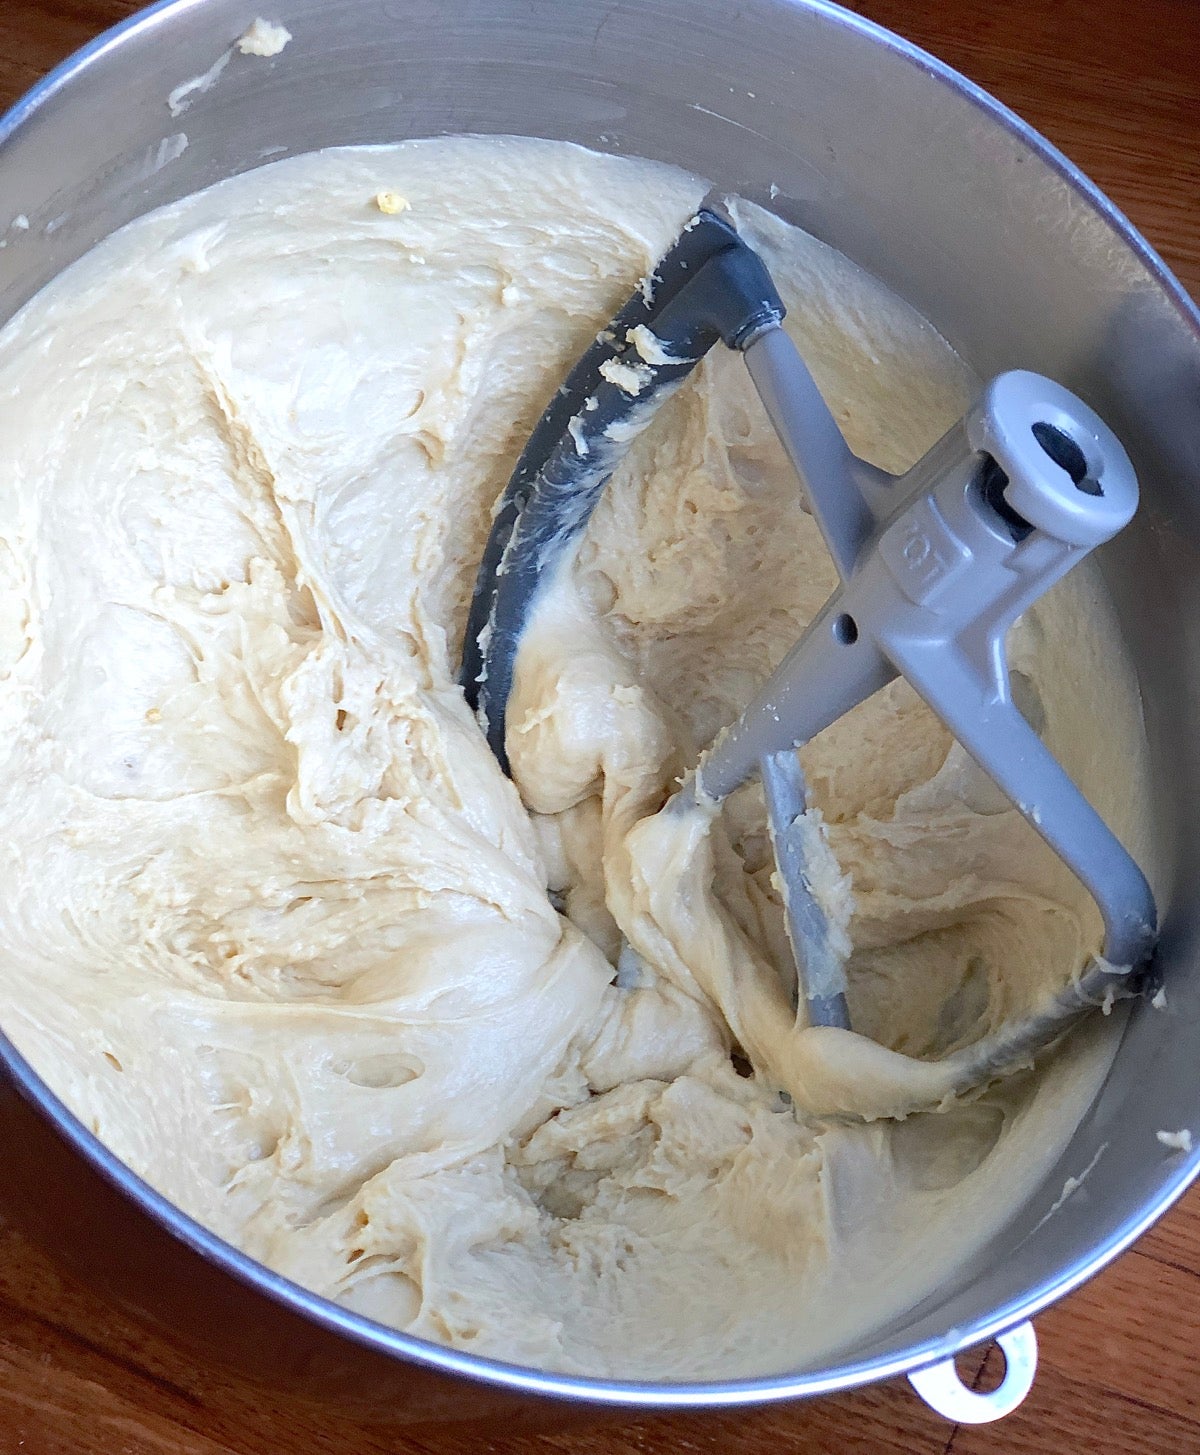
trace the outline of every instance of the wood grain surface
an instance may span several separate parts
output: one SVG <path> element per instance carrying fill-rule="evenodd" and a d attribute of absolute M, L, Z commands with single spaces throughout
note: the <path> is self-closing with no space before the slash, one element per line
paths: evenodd
<path fill-rule="evenodd" d="M 1028 1455 L 1083 1451 L 1091 1455 L 1200 1455 L 1200 1190 L 1195 1191 L 1115 1266 L 1037 1321 L 1042 1361 L 1034 1391 L 1019 1411 L 997 1426 L 952 1428 L 936 1418 L 900 1382 L 833 1399 L 760 1411 L 647 1418 L 558 1435 L 513 1437 L 388 1431 L 277 1402 L 194 1364 L 58 1274 L 48 1260 L 9 1231 L 0 1229 L 0 1455 L 315 1455 L 336 1451 L 370 1455 L 641 1455 L 654 1451 L 871 1455 Z M 1192 292 L 1200 298 L 1200 0 L 1008 0 L 854 0 L 852 8 L 902 33 L 954 65 L 1022 114 L 1084 168 L 1144 232 Z M 0 105 L 7 105 L 66 54 L 137 8 L 135 0 L 0 0 Z M 963 1361 L 964 1375 L 982 1383 L 999 1377 L 999 1351 L 982 1349 Z"/>

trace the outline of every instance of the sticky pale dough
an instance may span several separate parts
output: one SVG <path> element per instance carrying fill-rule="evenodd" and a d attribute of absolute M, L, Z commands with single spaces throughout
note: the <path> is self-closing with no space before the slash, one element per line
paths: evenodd
<path fill-rule="evenodd" d="M 852 941 L 851 1011 L 865 1039 L 836 1033 L 802 1056 L 782 985 L 788 963 L 757 788 L 742 789 L 717 825 L 671 834 L 652 815 L 671 780 L 759 684 L 832 587 L 832 568 L 739 362 L 718 350 L 633 447 L 522 658 L 509 740 L 519 792 L 498 771 L 455 683 L 460 632 L 491 508 L 534 421 L 568 366 L 666 247 L 705 189 L 674 169 L 538 141 L 459 139 L 313 154 L 234 179 L 129 226 L 44 291 L 0 337 L 0 738 L 4 872 L 0 965 L 3 1026 L 58 1093 L 133 1168 L 204 1223 L 292 1279 L 414 1334 L 523 1364 L 637 1378 L 732 1377 L 801 1368 L 854 1344 L 951 1277 L 1055 1162 L 1107 1061 L 1111 1024 L 1079 1038 L 1047 1068 L 941 1110 L 892 1121 L 895 1075 L 872 1080 L 872 1056 L 933 1056 L 1020 1012 L 1077 969 L 1100 931 L 1081 889 L 901 683 L 881 694 L 814 743 L 805 756 Z M 774 269 L 797 340 L 855 449 L 887 469 L 904 469 L 964 410 L 976 381 L 929 325 L 844 258 L 745 204 L 740 221 Z M 1143 847 L 1141 734 L 1135 689 L 1095 578 L 1076 574 L 1013 635 L 1018 684 L 1052 746 L 1133 848 Z M 613 982 L 623 932 L 642 960 Z M 821 1116 L 830 1098 L 869 1119 Z M 398 214 L 374 204 L 383 190 L 407 200 Z"/>

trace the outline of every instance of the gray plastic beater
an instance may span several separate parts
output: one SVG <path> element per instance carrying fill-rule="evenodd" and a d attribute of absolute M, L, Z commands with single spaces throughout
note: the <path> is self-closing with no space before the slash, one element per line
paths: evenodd
<path fill-rule="evenodd" d="M 721 732 L 667 806 L 667 812 L 721 800 L 757 772 L 761 777 L 797 976 L 798 1011 L 808 1024 L 849 1027 L 845 972 L 808 874 L 805 785 L 797 749 L 901 674 L 1094 897 L 1105 927 L 1104 951 L 1039 1011 L 954 1055 L 961 1090 L 1033 1057 L 1088 1008 L 1134 992 L 1156 939 L 1153 893 L 1138 866 L 1014 704 L 1005 651 L 1005 636 L 1018 617 L 1070 569 L 1129 522 L 1139 502 L 1135 472 L 1120 442 L 1095 413 L 1066 389 L 1034 373 L 1012 370 L 993 379 L 967 414 L 904 476 L 891 476 L 853 455 L 783 324 L 784 311 L 764 266 L 723 214 L 706 208 L 693 219 L 651 277 L 577 365 L 544 414 L 501 501 L 481 569 L 464 646 L 463 686 L 505 768 L 505 711 L 521 635 L 540 584 L 576 548 L 599 495 L 637 433 L 715 341 L 740 351 L 841 577 L 834 594 L 737 720 Z"/>

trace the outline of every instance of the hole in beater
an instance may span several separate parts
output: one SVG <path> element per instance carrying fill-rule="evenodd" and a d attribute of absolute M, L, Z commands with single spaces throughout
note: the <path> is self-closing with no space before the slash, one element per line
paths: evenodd
<path fill-rule="evenodd" d="M 858 639 L 859 634 L 856 620 L 849 613 L 841 613 L 833 620 L 832 629 L 835 640 L 842 645 L 853 645 Z"/>
<path fill-rule="evenodd" d="M 1064 431 L 1049 423 L 1043 421 L 1032 424 L 1032 433 L 1040 446 L 1050 459 L 1067 473 L 1076 487 L 1083 493 L 1093 496 L 1103 496 L 1103 491 L 1098 481 L 1088 475 L 1087 459 L 1079 445 Z"/>

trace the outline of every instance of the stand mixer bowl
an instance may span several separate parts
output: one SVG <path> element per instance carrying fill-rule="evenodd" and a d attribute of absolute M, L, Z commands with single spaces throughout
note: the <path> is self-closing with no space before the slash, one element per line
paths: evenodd
<path fill-rule="evenodd" d="M 1200 1170 L 1200 1152 L 1168 1153 L 1155 1131 L 1200 1124 L 1200 925 L 1189 888 L 1200 876 L 1199 640 L 1188 625 L 1200 617 L 1200 314 L 1145 242 L 1081 174 L 1018 119 L 964 79 L 891 34 L 820 0 L 642 0 L 635 5 L 577 0 L 274 0 L 267 15 L 294 37 L 276 58 L 233 54 L 210 85 L 179 90 L 210 71 L 257 16 L 252 0 L 166 0 L 95 41 L 42 82 L 0 122 L 0 222 L 23 215 L 30 226 L 0 233 L 0 321 L 100 239 L 142 213 L 265 162 L 326 146 L 475 131 L 543 136 L 674 163 L 770 208 L 844 252 L 918 308 L 983 377 L 1020 367 L 1060 380 L 1101 414 L 1129 450 L 1143 490 L 1138 520 L 1099 555 L 1140 680 L 1155 783 L 1165 1014 L 1140 1003 L 1125 1022 L 1110 1073 L 1059 1162 L 984 1248 L 918 1306 L 824 1366 L 726 1383 L 655 1385 L 562 1376 L 498 1363 L 389 1330 L 289 1283 L 210 1234 L 130 1173 L 61 1104 L 9 1042 L 0 1039 L 0 1210 L 94 1286 L 179 1339 L 255 1378 L 349 1410 L 412 1422 L 497 1418 L 562 1423 L 561 1401 L 620 1407 L 715 1406 L 814 1396 L 905 1373 L 954 1418 L 994 1417 L 1027 1390 L 1033 1349 L 1025 1321 L 1107 1264 L 1168 1208 Z M 953 1354 L 1005 1332 L 1011 1369 L 995 1401 L 971 1414 L 954 1405 Z M 1051 1212 L 1067 1178 L 1090 1166 L 1087 1189 Z"/>

